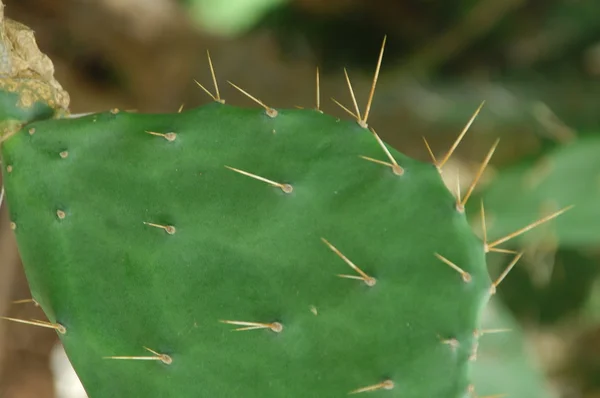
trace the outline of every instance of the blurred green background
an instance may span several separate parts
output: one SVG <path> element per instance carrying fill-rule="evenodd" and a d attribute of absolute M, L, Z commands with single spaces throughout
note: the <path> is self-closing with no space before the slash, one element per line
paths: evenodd
<path fill-rule="evenodd" d="M 365 103 L 383 37 L 387 34 L 387 44 L 370 123 L 387 142 L 412 157 L 429 160 L 421 137 L 425 136 L 438 157 L 446 151 L 482 100 L 487 103 L 443 173 L 448 186 L 454 190 L 458 180 L 465 190 L 495 138 L 501 137 L 500 145 L 467 211 L 480 235 L 479 201 L 484 200 L 489 237 L 500 236 L 567 205 L 575 204 L 573 211 L 511 243 L 514 250 L 526 250 L 525 256 L 503 283 L 486 314 L 486 328 L 511 328 L 511 332 L 485 335 L 474 373 L 480 394 L 507 393 L 509 397 L 600 398 L 600 124 L 600 2 L 591 0 L 58 0 L 6 0 L 5 15 L 34 29 L 40 49 L 54 61 L 57 79 L 70 94 L 72 112 L 96 112 L 116 107 L 144 112 L 169 112 L 210 102 L 193 80 L 212 85 L 205 50 L 210 50 L 224 99 L 233 104 L 256 106 L 224 83 L 229 79 L 267 103 L 276 107 L 315 106 L 315 67 L 321 70 L 322 110 L 346 118 L 330 97 L 351 105 L 342 69 L 347 67 L 360 103 Z M 0 322 L 0 398 L 84 398 L 62 356 L 53 332 Z M 10 303 L 29 296 L 5 211 L 0 212 L 0 313 L 22 318 L 42 317 L 36 307 Z M 498 275 L 512 257 L 494 252 L 488 256 L 491 275 Z"/>

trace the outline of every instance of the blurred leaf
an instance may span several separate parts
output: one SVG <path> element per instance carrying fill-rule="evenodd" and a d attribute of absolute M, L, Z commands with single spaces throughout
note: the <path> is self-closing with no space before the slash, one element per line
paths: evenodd
<path fill-rule="evenodd" d="M 588 301 L 584 309 L 584 314 L 589 322 L 594 323 L 600 324 L 600 279 L 597 279 L 594 284 Z"/>
<path fill-rule="evenodd" d="M 600 261 L 597 255 L 593 255 L 582 251 L 558 247 L 552 250 L 541 252 L 534 250 L 528 250 L 503 283 L 498 292 L 498 296 L 518 320 L 528 324 L 543 325 L 552 325 L 578 315 L 587 316 L 590 297 L 600 286 L 593 286 L 600 273 Z M 490 265 L 494 273 L 500 273 L 513 258 L 509 256 L 495 256 Z"/>
<path fill-rule="evenodd" d="M 579 248 L 592 247 L 600 243 L 600 156 L 600 136 L 591 134 L 566 145 L 557 147 L 532 160 L 523 161 L 516 165 L 499 171 L 497 176 L 483 194 L 490 240 L 504 236 L 558 210 L 571 205 L 576 206 L 557 218 L 518 237 L 512 242 L 523 246 L 543 242 L 549 243 L 560 242 L 560 247 Z"/>
<path fill-rule="evenodd" d="M 183 2 L 188 5 L 192 18 L 200 25 L 202 29 L 216 35 L 225 36 L 237 36 L 254 27 L 263 17 L 267 13 L 272 9 L 288 2 L 288 0 L 187 0 Z"/>
<path fill-rule="evenodd" d="M 478 356 L 473 368 L 474 383 L 478 396 L 504 394 L 508 397 L 549 398 L 554 397 L 545 385 L 544 375 L 534 364 L 534 360 L 528 353 L 524 336 L 518 325 L 505 308 L 501 306 L 497 300 L 492 300 L 486 308 L 483 321 L 483 329 L 511 329 L 510 332 L 483 335 L 480 340 Z"/>

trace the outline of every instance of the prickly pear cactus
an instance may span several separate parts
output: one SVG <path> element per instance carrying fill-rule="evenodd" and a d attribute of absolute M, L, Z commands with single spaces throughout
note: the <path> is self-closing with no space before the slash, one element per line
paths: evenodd
<path fill-rule="evenodd" d="M 462 397 L 469 388 L 468 369 L 481 309 L 488 297 L 491 282 L 486 271 L 483 243 L 474 235 L 434 166 L 391 152 L 403 172 L 395 174 L 392 168 L 359 158 L 363 155 L 380 160 L 383 151 L 372 133 L 353 122 L 341 121 L 313 110 L 279 110 L 273 118 L 263 110 L 243 109 L 217 103 L 176 115 L 146 115 L 112 112 L 75 119 L 32 123 L 3 144 L 7 200 L 34 297 L 59 329 L 66 350 L 91 396 L 256 397 L 342 396 L 355 389 L 381 383 L 389 396 L 435 396 Z M 144 346 L 170 358 L 154 363 L 110 359 L 106 356 L 144 356 Z M 469 272 L 464 277 L 435 256 L 435 252 Z M 231 332 L 243 326 L 265 329 Z M 241 171 L 272 180 L 269 184 Z"/>
<path fill-rule="evenodd" d="M 488 215 L 488 226 L 490 233 L 499 234 L 507 233 L 533 215 L 542 215 L 568 205 L 575 206 L 568 217 L 560 218 L 554 223 L 525 236 L 516 242 L 523 246 L 536 241 L 559 241 L 561 246 L 567 248 L 578 248 L 595 247 L 600 241 L 600 209 L 598 205 L 600 198 L 600 181 L 598 177 L 600 168 L 600 138 L 594 134 L 581 137 L 565 145 L 555 147 L 544 152 L 541 156 L 521 162 L 499 171 L 498 175 L 482 195 Z"/>
<path fill-rule="evenodd" d="M 600 241 L 600 209 L 598 205 L 600 198 L 600 159 L 597 155 L 600 150 L 600 138 L 595 134 L 583 134 L 562 145 L 551 144 L 533 156 L 497 170 L 497 175 L 483 191 L 481 197 L 485 203 L 488 233 L 502 236 L 533 217 L 540 217 L 568 204 L 574 205 L 568 216 L 560 218 L 508 243 L 506 247 L 526 252 L 518 273 L 512 275 L 513 284 L 505 287 L 502 297 L 513 312 L 544 325 L 554 324 L 582 313 L 585 304 L 594 293 L 594 283 L 600 274 L 598 259 L 594 252 Z M 488 262 L 488 266 L 493 269 L 496 264 Z M 479 224 L 477 217 L 472 217 L 473 222 Z M 498 261 L 498 267 L 504 266 L 503 262 Z"/>
<path fill-rule="evenodd" d="M 93 398 L 124 397 L 334 397 L 366 393 L 384 397 L 427 397 L 460 398 L 474 395 L 470 374 L 476 363 L 482 310 L 506 273 L 493 282 L 487 273 L 485 257 L 499 242 L 486 243 L 472 232 L 463 210 L 472 189 L 462 198 L 454 198 L 439 175 L 447 158 L 433 165 L 414 160 L 386 146 L 366 123 L 373 92 L 363 118 L 356 105 L 357 121 L 343 121 L 314 109 L 274 109 L 259 102 L 264 108 L 246 109 L 225 104 L 217 95 L 214 103 L 177 114 L 140 114 L 114 111 L 77 118 L 62 118 L 27 122 L 2 142 L 2 169 L 12 223 L 35 302 L 43 308 L 50 321 L 8 319 L 56 330 L 88 394 Z"/>
<path fill-rule="evenodd" d="M 531 345 L 526 332 L 521 329 L 520 325 L 497 297 L 487 305 L 482 318 L 482 324 L 488 333 L 481 341 L 476 364 L 473 369 L 473 377 L 476 382 L 478 391 L 484 394 L 502 391 L 502 395 L 491 395 L 497 397 L 559 398 L 558 393 L 548 384 L 543 372 L 536 360 L 529 355 Z"/>

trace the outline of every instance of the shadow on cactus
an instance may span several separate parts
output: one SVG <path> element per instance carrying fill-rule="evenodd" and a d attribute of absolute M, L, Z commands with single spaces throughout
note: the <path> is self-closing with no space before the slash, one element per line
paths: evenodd
<path fill-rule="evenodd" d="M 85 116 L 30 122 L 2 142 L 2 165 L 8 206 L 33 298 L 44 310 L 50 321 L 6 319 L 55 330 L 90 397 L 339 397 L 370 392 L 381 397 L 464 397 L 476 394 L 470 371 L 476 363 L 483 309 L 519 256 L 493 282 L 487 272 L 485 255 L 525 229 L 491 242 L 475 236 L 463 211 L 496 146 L 487 154 L 477 177 L 465 195 L 456 197 L 444 185 L 440 172 L 473 121 L 475 114 L 445 158 L 428 165 L 387 147 L 367 122 L 383 53 L 383 46 L 368 104 L 361 113 L 348 78 L 355 121 L 333 118 L 317 109 L 275 109 L 252 97 L 262 107 L 250 110 L 225 104 L 217 88 L 213 103 L 183 112 L 170 114 L 137 114 L 117 110 Z"/>

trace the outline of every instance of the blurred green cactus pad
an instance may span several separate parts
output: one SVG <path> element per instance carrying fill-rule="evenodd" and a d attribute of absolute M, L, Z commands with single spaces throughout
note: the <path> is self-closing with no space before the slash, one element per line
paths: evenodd
<path fill-rule="evenodd" d="M 532 244 L 560 242 L 561 247 L 579 248 L 594 247 L 600 242 L 600 159 L 600 138 L 595 135 L 581 137 L 567 144 L 555 147 L 546 151 L 542 155 L 499 170 L 495 178 L 482 194 L 482 198 L 485 204 L 487 225 L 489 233 L 495 235 L 504 235 L 535 219 L 541 218 L 567 206 L 574 206 L 567 217 L 561 217 L 552 223 L 544 225 L 528 234 L 518 238 L 513 244 L 524 246 Z"/>

